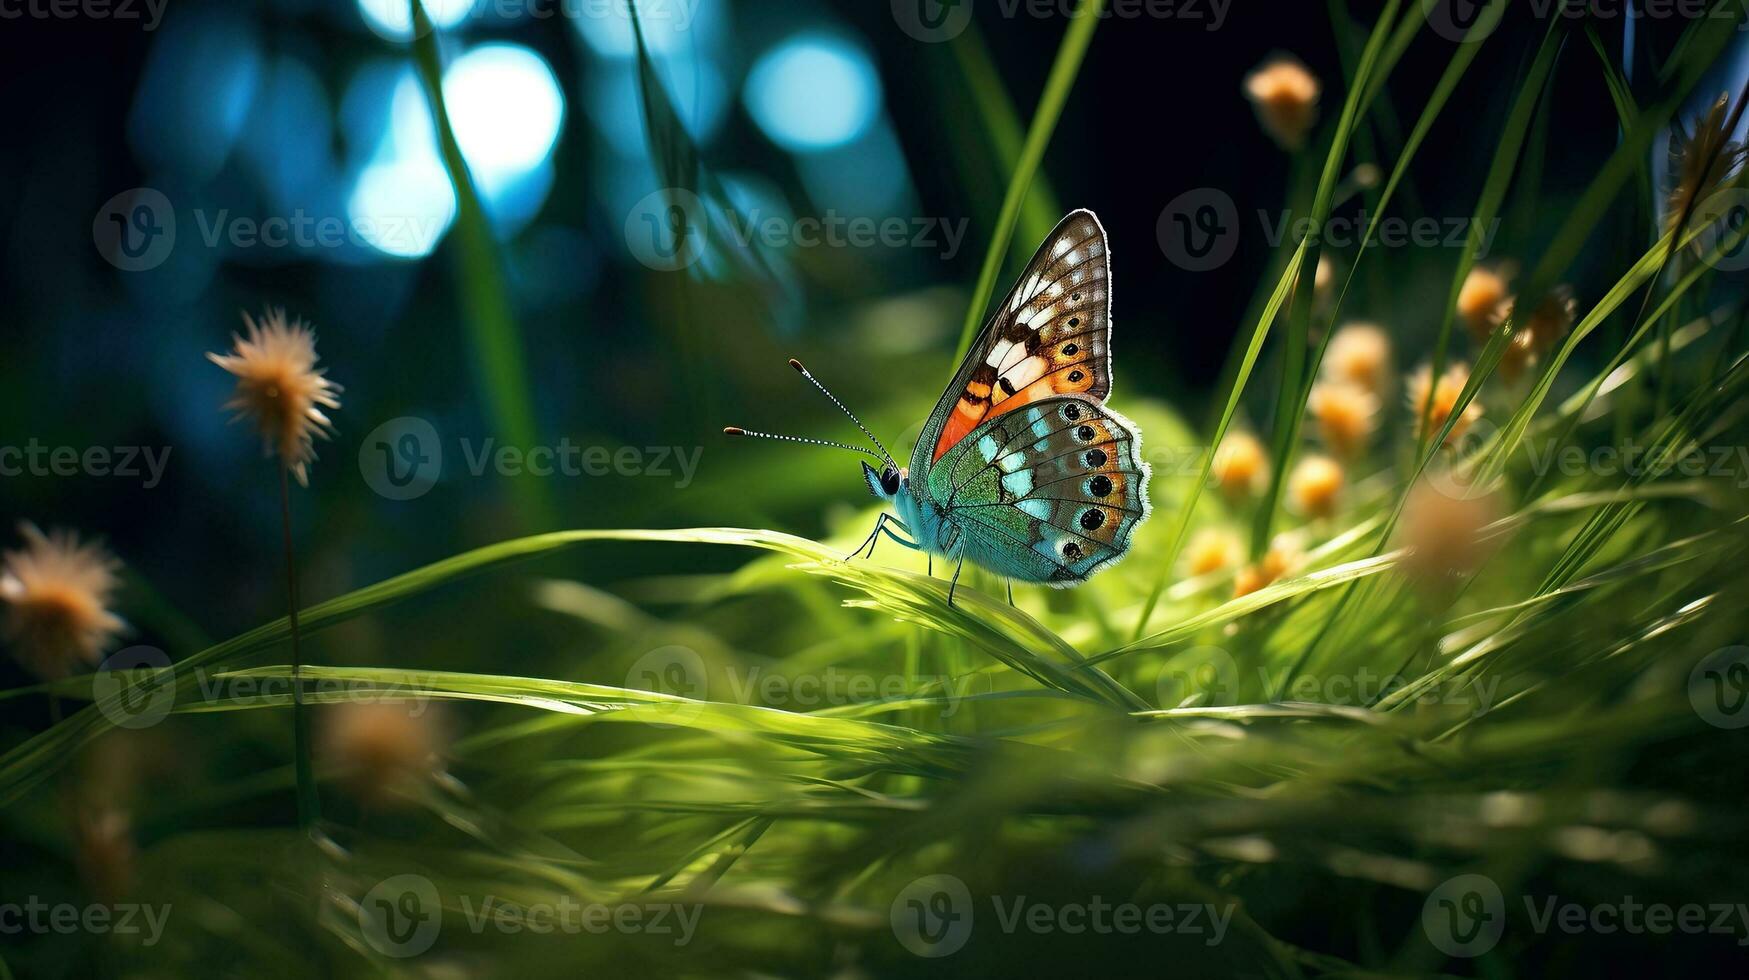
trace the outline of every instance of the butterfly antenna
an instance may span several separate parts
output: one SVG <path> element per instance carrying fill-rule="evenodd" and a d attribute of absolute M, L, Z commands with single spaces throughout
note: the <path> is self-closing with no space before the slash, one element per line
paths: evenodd
<path fill-rule="evenodd" d="M 827 440 L 776 434 L 747 430 L 739 427 L 729 426 L 724 429 L 725 434 L 736 436 L 764 438 L 837 448 L 869 456 L 881 462 L 887 462 L 887 460 L 864 447 L 858 447 Z"/>
<path fill-rule="evenodd" d="M 796 359 L 791 358 L 788 364 L 819 390 L 850 418 L 863 433 L 879 449 L 887 464 L 897 469 L 897 464 L 891 454 L 880 441 L 849 409 Z"/>

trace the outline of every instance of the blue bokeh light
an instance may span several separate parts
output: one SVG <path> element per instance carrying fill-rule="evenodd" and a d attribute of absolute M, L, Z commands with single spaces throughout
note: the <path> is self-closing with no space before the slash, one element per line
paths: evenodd
<path fill-rule="evenodd" d="M 588 116 L 616 153 L 629 158 L 642 157 L 648 151 L 637 69 L 632 63 L 616 63 L 591 72 L 587 84 Z M 675 59 L 664 64 L 660 73 L 665 88 L 688 133 L 701 144 L 708 143 L 721 129 L 727 117 L 729 90 L 720 73 L 709 63 L 700 65 L 691 59 Z"/>
<path fill-rule="evenodd" d="M 402 41 L 410 39 L 412 34 L 411 8 L 408 0 L 358 0 L 359 9 L 367 26 L 376 33 L 388 39 Z M 473 12 L 479 0 L 422 0 L 423 7 L 436 29 L 450 29 L 461 23 Z"/>
<path fill-rule="evenodd" d="M 128 120 L 128 137 L 135 152 L 148 171 L 171 174 L 195 181 L 211 179 L 221 171 L 243 129 L 264 69 L 257 30 L 249 20 L 231 12 L 201 11 L 182 21 L 173 20 L 150 52 Z"/>
<path fill-rule="evenodd" d="M 695 51 L 714 46 L 723 35 L 725 3 L 701 3 L 696 0 L 641 0 L 639 5 L 640 23 L 646 46 L 651 55 L 660 59 L 689 49 Z M 636 52 L 636 42 L 627 0 L 590 0 L 580 4 L 565 4 L 571 11 L 570 18 L 594 55 L 608 59 L 631 59 Z"/>
<path fill-rule="evenodd" d="M 781 147 L 797 153 L 820 151 L 853 142 L 865 133 L 878 116 L 882 100 L 881 86 L 873 63 L 861 48 L 840 36 L 811 32 L 790 37 L 763 55 L 750 71 L 743 94 L 749 111 L 762 130 Z"/>
<path fill-rule="evenodd" d="M 400 258 L 415 258 L 430 254 L 453 221 L 457 204 L 448 176 L 434 153 L 389 158 L 366 167 L 358 178 L 346 206 L 352 229 L 362 240 L 383 253 Z"/>
<path fill-rule="evenodd" d="M 455 137 L 481 194 L 484 207 L 500 236 L 513 235 L 536 216 L 555 182 L 552 160 L 565 115 L 564 99 L 552 70 L 539 55 L 519 45 L 495 43 L 478 47 L 457 58 L 443 76 L 443 93 Z M 380 126 L 381 137 L 349 200 L 348 212 L 355 224 L 394 225 L 394 235 L 359 233 L 363 239 L 386 254 L 411 258 L 430 253 L 452 221 L 457 204 L 440 159 L 431 111 L 418 79 L 404 67 L 390 87 L 376 71 L 361 76 L 341 109 L 344 128 Z M 371 95 L 382 98 L 386 88 L 387 112 L 372 112 Z"/>

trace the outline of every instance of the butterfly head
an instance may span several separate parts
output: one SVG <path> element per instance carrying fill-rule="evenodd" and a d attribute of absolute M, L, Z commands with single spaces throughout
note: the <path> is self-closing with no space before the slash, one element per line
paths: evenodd
<path fill-rule="evenodd" d="M 879 470 L 867 463 L 861 463 L 865 479 L 872 493 L 881 500 L 893 500 L 908 482 L 908 475 L 905 469 L 894 466 L 889 462 Z"/>

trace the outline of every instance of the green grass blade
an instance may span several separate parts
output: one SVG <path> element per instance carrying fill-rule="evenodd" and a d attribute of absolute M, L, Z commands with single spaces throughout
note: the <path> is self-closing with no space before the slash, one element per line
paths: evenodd
<path fill-rule="evenodd" d="M 992 294 L 1031 183 L 1077 75 L 1084 56 L 1103 14 L 1105 0 L 1081 0 L 1060 45 L 1004 198 L 1003 205 L 968 308 L 954 358 L 956 365 L 969 348 L 984 317 L 984 311 Z"/>
<path fill-rule="evenodd" d="M 502 258 L 476 186 L 453 131 L 442 89 L 442 67 L 437 34 L 420 0 L 409 0 L 412 15 L 414 63 L 432 114 L 442 160 L 455 194 L 457 207 L 454 230 L 464 320 L 481 375 L 490 421 L 505 443 L 522 446 L 536 445 L 537 423 L 529 390 L 521 335 L 509 297 Z M 550 528 L 558 522 L 544 481 L 522 477 L 509 482 L 520 513 L 536 528 Z"/>

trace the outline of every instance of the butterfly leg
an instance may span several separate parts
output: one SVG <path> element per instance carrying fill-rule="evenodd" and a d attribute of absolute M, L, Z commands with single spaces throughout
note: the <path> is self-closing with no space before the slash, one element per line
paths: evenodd
<path fill-rule="evenodd" d="M 1007 595 L 1008 603 L 1011 607 L 1015 607 L 1012 588 L 1012 580 L 1008 580 L 1006 583 L 1007 589 Z"/>
<path fill-rule="evenodd" d="M 884 512 L 878 516 L 876 525 L 869 535 L 856 550 L 847 557 L 846 561 L 861 557 L 866 549 L 868 553 L 867 557 L 872 559 L 874 547 L 885 523 L 890 519 L 890 515 Z"/>
<path fill-rule="evenodd" d="M 890 528 L 882 528 L 882 533 L 899 545 L 910 550 L 921 550 L 921 545 L 900 536 Z M 899 522 L 895 519 L 889 523 L 899 524 Z"/>
<path fill-rule="evenodd" d="M 951 581 L 948 595 L 947 604 L 951 609 L 953 606 L 953 596 L 962 570 L 965 562 L 963 555 L 959 561 Z"/>
<path fill-rule="evenodd" d="M 903 547 L 912 550 L 919 550 L 920 546 L 914 542 L 901 537 L 885 525 L 890 523 L 896 526 L 906 534 L 911 534 L 910 529 L 902 521 L 890 514 L 884 513 L 878 517 L 875 527 L 867 539 L 846 560 L 862 557 L 862 553 L 866 550 L 868 558 L 872 559 L 875 546 L 882 533 Z"/>

